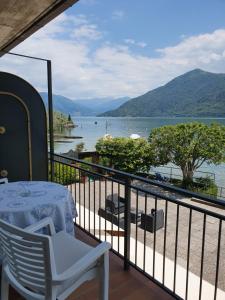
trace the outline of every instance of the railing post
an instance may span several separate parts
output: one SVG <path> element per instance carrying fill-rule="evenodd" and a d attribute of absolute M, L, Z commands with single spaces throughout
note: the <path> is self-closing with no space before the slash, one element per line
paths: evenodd
<path fill-rule="evenodd" d="M 49 128 L 49 138 L 50 144 L 49 142 L 50 154 L 50 176 L 52 182 L 54 178 L 54 160 L 53 162 L 54 154 L 54 141 L 53 122 L 53 109 L 52 90 L 52 76 L 51 61 L 49 60 L 47 60 L 47 72 L 48 90 L 48 110 Z"/>
<path fill-rule="evenodd" d="M 125 215 L 124 234 L 124 270 L 128 270 L 130 265 L 129 263 L 130 257 L 130 235 L 131 219 L 130 215 L 131 203 L 131 190 L 130 186 L 131 182 L 131 178 L 127 177 L 125 179 L 125 212 L 124 217 Z"/>

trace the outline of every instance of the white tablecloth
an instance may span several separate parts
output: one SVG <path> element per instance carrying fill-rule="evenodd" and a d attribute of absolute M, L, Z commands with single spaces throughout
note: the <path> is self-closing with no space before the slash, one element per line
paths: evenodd
<path fill-rule="evenodd" d="M 70 191 L 65 187 L 55 183 L 40 181 L 22 181 L 20 182 L 16 182 L 0 185 L 0 218 L 11 224 L 24 228 L 29 225 L 33 224 L 46 217 L 50 217 L 52 218 L 57 232 L 63 230 L 71 234 L 74 234 L 74 227 L 73 218 L 77 216 L 75 205 Z"/>

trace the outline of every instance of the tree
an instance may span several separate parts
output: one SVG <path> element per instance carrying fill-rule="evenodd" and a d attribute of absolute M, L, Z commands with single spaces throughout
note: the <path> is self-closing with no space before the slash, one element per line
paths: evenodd
<path fill-rule="evenodd" d="M 69 113 L 68 118 L 68 122 L 72 122 L 71 115 Z"/>
<path fill-rule="evenodd" d="M 193 176 L 195 171 L 202 166 L 205 162 L 209 164 L 213 163 L 218 164 L 225 161 L 225 126 L 214 124 L 208 125 L 198 122 L 193 122 L 191 123 L 181 124 L 164 126 L 160 128 L 153 129 L 149 137 L 149 143 L 150 143 L 155 156 L 157 163 L 162 165 L 171 162 L 180 167 L 183 175 L 183 185 L 186 187 L 193 182 Z"/>
<path fill-rule="evenodd" d="M 150 167 L 152 164 L 152 155 L 151 148 L 149 144 L 145 139 L 141 138 L 135 140 L 130 138 L 119 137 L 115 138 L 106 139 L 102 138 L 98 140 L 96 146 L 96 150 L 99 154 L 103 156 L 110 157 L 112 162 L 112 167 L 119 170 L 132 173 L 143 172 L 148 172 Z"/>
<path fill-rule="evenodd" d="M 78 143 L 75 148 L 75 152 L 79 153 L 84 151 L 85 147 L 85 143 L 83 142 L 79 143 Z"/>

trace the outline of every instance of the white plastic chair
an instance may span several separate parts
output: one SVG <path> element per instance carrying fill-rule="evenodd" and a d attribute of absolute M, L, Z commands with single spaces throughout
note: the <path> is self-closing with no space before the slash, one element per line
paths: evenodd
<path fill-rule="evenodd" d="M 4 253 L 2 271 L 1 300 L 8 300 L 8 290 L 9 284 L 22 295 L 25 299 L 34 300 L 62 300 L 66 298 L 77 288 L 83 283 L 97 277 L 100 282 L 100 299 L 107 300 L 108 298 L 109 262 L 108 251 L 111 245 L 105 241 L 94 248 L 76 239 L 72 236 L 63 231 L 55 233 L 55 229 L 51 218 L 45 218 L 39 222 L 24 229 L 24 230 L 0 220 L 0 232 L 1 246 Z M 35 233 L 34 232 L 39 230 L 44 227 L 48 227 L 50 232 L 51 236 Z"/>
<path fill-rule="evenodd" d="M 8 183 L 8 179 L 6 178 L 1 178 L 0 180 L 0 184 L 3 184 Z"/>

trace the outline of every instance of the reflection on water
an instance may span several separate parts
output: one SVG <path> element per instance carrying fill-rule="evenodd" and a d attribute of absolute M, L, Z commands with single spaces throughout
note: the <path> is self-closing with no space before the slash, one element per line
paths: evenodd
<path fill-rule="evenodd" d="M 81 136 L 84 138 L 80 139 L 71 140 L 71 144 L 66 141 L 66 143 L 55 143 L 55 152 L 60 153 L 66 152 L 71 149 L 75 149 L 76 145 L 81 142 L 85 142 L 85 149 L 89 151 L 95 150 L 95 145 L 97 140 L 105 134 L 108 133 L 115 137 L 116 136 L 122 136 L 127 137 L 134 133 L 138 134 L 143 137 L 148 137 L 150 132 L 153 128 L 160 127 L 166 125 L 171 125 L 184 122 L 190 122 L 197 121 L 202 122 L 208 124 L 215 122 L 225 125 L 225 118 L 164 118 L 166 117 L 158 118 L 128 118 L 130 117 L 122 118 L 104 117 L 100 118 L 96 117 L 74 117 L 73 119 L 74 123 L 79 126 L 66 132 L 66 134 L 70 136 Z M 200 170 L 216 173 L 216 180 L 219 185 L 225 186 L 225 163 L 218 166 L 210 165 L 205 164 Z"/>

